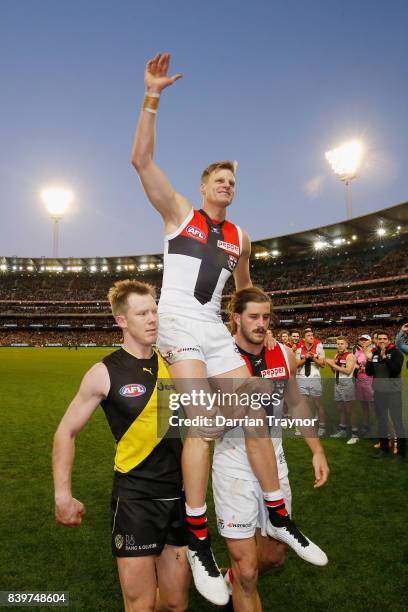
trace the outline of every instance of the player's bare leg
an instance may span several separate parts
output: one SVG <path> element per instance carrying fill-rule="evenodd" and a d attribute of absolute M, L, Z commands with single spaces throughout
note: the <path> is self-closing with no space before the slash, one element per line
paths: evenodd
<path fill-rule="evenodd" d="M 283 566 L 285 559 L 285 551 L 286 547 L 284 543 L 278 541 L 272 538 L 262 536 L 260 528 L 258 528 L 255 535 L 257 548 L 258 564 L 258 574 L 260 576 L 273 568 L 278 568 Z"/>
<path fill-rule="evenodd" d="M 117 558 L 119 576 L 124 602 L 125 612 L 153 612 L 155 608 L 156 596 L 156 581 L 155 556 L 145 556 L 143 557 L 121 557 Z"/>
<path fill-rule="evenodd" d="M 337 408 L 339 416 L 339 420 L 338 431 L 330 436 L 333 438 L 347 438 L 347 413 L 346 402 L 342 401 L 337 401 Z"/>
<path fill-rule="evenodd" d="M 318 435 L 324 436 L 326 432 L 326 418 L 325 409 L 322 400 L 321 396 L 317 396 L 313 398 L 316 408 L 316 413 L 318 417 L 319 421 L 319 428 L 320 434 Z"/>
<path fill-rule="evenodd" d="M 258 527 L 254 537 L 239 539 L 225 538 L 231 559 L 232 568 L 228 568 L 224 578 L 232 591 L 235 610 L 262 610 L 257 587 L 258 578 L 272 569 L 282 567 L 285 560 L 285 544 L 269 537 L 262 536 L 261 531 Z"/>
<path fill-rule="evenodd" d="M 229 554 L 231 559 L 232 581 L 232 597 L 234 609 L 241 612 L 260 612 L 262 608 L 257 588 L 258 570 L 258 556 L 255 538 L 251 537 L 252 538 L 240 539 L 225 538 Z"/>
<path fill-rule="evenodd" d="M 161 554 L 156 561 L 158 589 L 155 612 L 166 612 L 171 610 L 173 612 L 182 612 L 188 609 L 188 594 L 191 581 L 191 573 L 187 557 L 187 547 L 179 547 L 166 545 Z"/>

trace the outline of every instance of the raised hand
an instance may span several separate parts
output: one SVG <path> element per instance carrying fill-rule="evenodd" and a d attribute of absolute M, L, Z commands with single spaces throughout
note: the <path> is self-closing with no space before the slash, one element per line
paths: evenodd
<path fill-rule="evenodd" d="M 146 91 L 152 93 L 161 93 L 162 90 L 171 85 L 178 79 L 182 78 L 182 73 L 177 73 L 172 76 L 167 76 L 170 60 L 170 54 L 168 53 L 162 54 L 158 53 L 151 59 L 147 63 L 145 71 L 145 81 Z"/>

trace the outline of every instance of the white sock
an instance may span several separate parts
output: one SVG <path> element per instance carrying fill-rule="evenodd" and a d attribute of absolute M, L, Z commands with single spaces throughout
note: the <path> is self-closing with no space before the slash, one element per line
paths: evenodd
<path fill-rule="evenodd" d="M 206 513 L 207 509 L 207 507 L 206 503 L 201 507 L 195 508 L 191 508 L 186 502 L 185 506 L 187 515 L 192 517 L 197 516 L 195 517 L 200 516 Z"/>
<path fill-rule="evenodd" d="M 277 489 L 277 490 L 270 492 L 263 492 L 263 496 L 265 501 L 277 501 L 281 499 L 283 499 L 283 495 L 281 489 Z"/>

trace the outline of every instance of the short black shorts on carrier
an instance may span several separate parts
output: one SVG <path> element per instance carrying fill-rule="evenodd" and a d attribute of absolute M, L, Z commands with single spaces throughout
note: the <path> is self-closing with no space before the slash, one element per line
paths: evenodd
<path fill-rule="evenodd" d="M 185 522 L 185 507 L 183 498 L 172 500 L 134 499 L 118 497 L 112 497 L 112 554 L 117 557 L 131 557 L 153 555 L 159 555 L 166 544 L 177 546 L 187 546 L 187 528 Z"/>

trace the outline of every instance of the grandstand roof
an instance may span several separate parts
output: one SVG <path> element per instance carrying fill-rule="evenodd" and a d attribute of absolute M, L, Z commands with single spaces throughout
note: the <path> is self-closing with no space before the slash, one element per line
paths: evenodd
<path fill-rule="evenodd" d="M 395 206 L 349 220 L 292 234 L 252 241 L 252 258 L 260 259 L 307 256 L 314 252 L 316 242 L 320 241 L 324 249 L 335 249 L 348 245 L 349 250 L 357 250 L 371 242 L 376 243 L 380 240 L 384 242 L 408 233 L 408 201 Z M 0 257 L 0 272 L 30 272 L 34 271 L 49 272 L 96 272 L 129 271 L 153 272 L 163 269 L 163 254 L 146 254 L 144 255 L 84 258 L 76 257 L 62 258 L 56 259 L 45 257 L 38 258 Z M 377 230 L 382 227 L 385 233 L 379 237 Z"/>
<path fill-rule="evenodd" d="M 408 201 L 404 203 L 372 213 L 345 221 L 321 227 L 282 236 L 263 239 L 252 242 L 252 253 L 254 257 L 264 252 L 271 254 L 275 250 L 284 255 L 298 255 L 313 251 L 316 241 L 326 242 L 328 246 L 337 246 L 334 241 L 343 240 L 343 243 L 360 244 L 362 239 L 366 242 L 378 242 L 379 238 L 377 231 L 381 226 L 385 231 L 383 239 L 408 233 Z"/>

